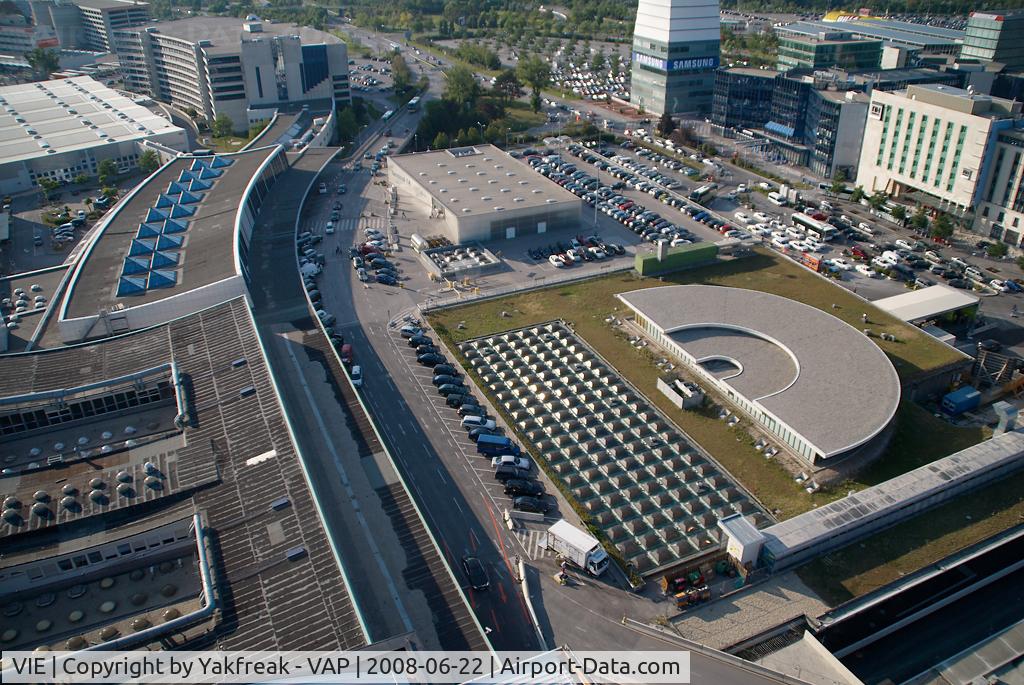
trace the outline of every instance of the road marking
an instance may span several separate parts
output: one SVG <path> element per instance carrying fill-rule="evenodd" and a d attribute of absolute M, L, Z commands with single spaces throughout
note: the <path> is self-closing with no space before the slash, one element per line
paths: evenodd
<path fill-rule="evenodd" d="M 465 513 L 462 508 L 458 500 L 456 499 L 454 500 L 453 500 L 456 506 L 459 510 L 461 514 L 465 515 Z"/>
<path fill-rule="evenodd" d="M 447 483 L 447 480 L 444 474 L 444 472 L 441 466 L 437 466 L 436 469 L 440 478 L 442 482 Z"/>

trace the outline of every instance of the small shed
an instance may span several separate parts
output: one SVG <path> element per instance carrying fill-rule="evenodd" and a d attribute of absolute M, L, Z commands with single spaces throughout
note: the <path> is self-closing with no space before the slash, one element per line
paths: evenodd
<path fill-rule="evenodd" d="M 749 520 L 741 514 L 736 514 L 718 520 L 718 526 L 726 536 L 726 551 L 739 565 L 746 566 L 755 564 L 760 554 L 765 538 Z"/>
<path fill-rule="evenodd" d="M 943 411 L 951 416 L 955 416 L 977 408 L 980 404 L 981 396 L 980 392 L 974 388 L 967 385 L 945 395 L 940 403 Z"/>

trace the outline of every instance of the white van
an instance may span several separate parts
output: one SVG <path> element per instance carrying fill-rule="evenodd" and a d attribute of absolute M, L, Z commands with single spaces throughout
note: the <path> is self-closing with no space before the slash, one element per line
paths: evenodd
<path fill-rule="evenodd" d="M 325 228 L 325 232 L 328 236 L 334 234 L 335 230 L 335 225 L 333 221 L 328 221 Z"/>
<path fill-rule="evenodd" d="M 363 379 L 360 365 L 355 365 L 351 367 L 350 376 L 353 387 L 357 388 L 361 388 L 363 383 Z"/>

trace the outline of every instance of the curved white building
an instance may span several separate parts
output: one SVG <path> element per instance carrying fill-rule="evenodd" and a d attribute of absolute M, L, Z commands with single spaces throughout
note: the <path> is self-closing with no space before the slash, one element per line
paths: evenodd
<path fill-rule="evenodd" d="M 653 287 L 621 294 L 617 297 L 634 312 L 636 322 L 653 341 L 681 361 L 689 370 L 796 455 L 813 465 L 824 466 L 832 459 L 859 454 L 870 460 L 885 446 L 900 397 L 900 383 L 894 367 L 884 352 L 860 331 L 824 311 L 784 297 L 747 289 L 699 285 Z"/>
<path fill-rule="evenodd" d="M 720 13 L 718 0 L 640 0 L 635 25 L 632 60 L 631 103 L 649 113 L 659 115 L 666 111 L 673 113 L 704 113 L 710 111 L 714 87 L 714 73 L 719 65 L 720 49 Z"/>

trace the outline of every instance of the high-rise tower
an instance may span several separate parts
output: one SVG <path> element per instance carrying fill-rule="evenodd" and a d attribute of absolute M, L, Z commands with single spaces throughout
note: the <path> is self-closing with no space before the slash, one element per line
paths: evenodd
<path fill-rule="evenodd" d="M 718 0 L 639 0 L 633 43 L 631 91 L 631 102 L 646 112 L 659 115 L 666 111 L 673 113 L 706 113 L 710 111 L 714 87 L 714 73 L 719 65 L 720 45 L 720 16 Z"/>

